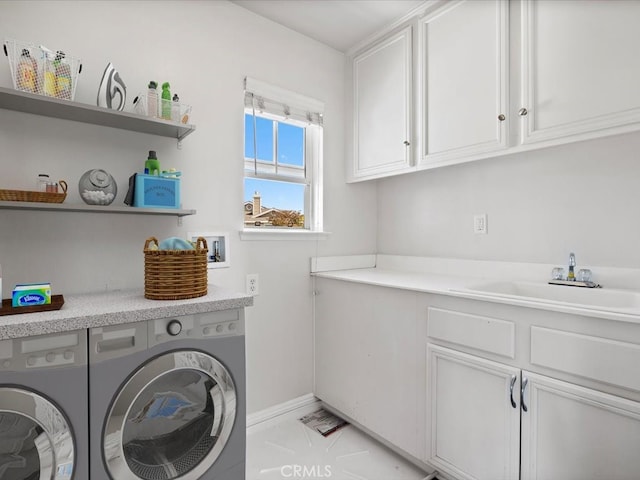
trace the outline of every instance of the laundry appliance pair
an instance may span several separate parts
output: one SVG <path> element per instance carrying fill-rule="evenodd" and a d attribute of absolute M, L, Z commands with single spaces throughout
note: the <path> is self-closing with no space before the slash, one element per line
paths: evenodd
<path fill-rule="evenodd" d="M 69 333 L 0 341 L 0 380 L 0 478 L 10 480 L 238 480 L 245 478 L 246 410 L 245 385 L 244 310 L 234 309 L 93 328 Z"/>

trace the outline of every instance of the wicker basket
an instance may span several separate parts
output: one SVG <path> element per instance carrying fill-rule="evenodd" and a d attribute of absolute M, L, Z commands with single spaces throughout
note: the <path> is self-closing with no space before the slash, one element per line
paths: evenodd
<path fill-rule="evenodd" d="M 0 189 L 0 201 L 13 201 L 30 202 L 53 203 L 62 203 L 66 199 L 67 193 L 67 185 L 64 180 L 60 180 L 59 183 L 63 193 L 57 193 L 36 191 L 12 190 Z"/>
<path fill-rule="evenodd" d="M 156 237 L 151 237 L 146 240 L 144 248 L 145 262 L 145 298 L 156 300 L 174 300 L 196 298 L 207 294 L 207 255 L 208 251 L 206 239 L 202 237 L 198 237 L 195 250 L 150 250 L 150 244 L 160 245 Z"/>

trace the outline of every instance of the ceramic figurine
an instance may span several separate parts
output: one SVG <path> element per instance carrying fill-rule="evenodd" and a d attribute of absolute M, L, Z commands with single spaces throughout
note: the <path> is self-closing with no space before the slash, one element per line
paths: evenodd
<path fill-rule="evenodd" d="M 99 89 L 97 99 L 97 106 L 104 107 L 121 111 L 124 109 L 126 97 L 126 87 L 119 74 L 115 69 L 112 63 L 109 63 L 105 69 Z M 115 97 L 119 97 L 117 101 Z"/>

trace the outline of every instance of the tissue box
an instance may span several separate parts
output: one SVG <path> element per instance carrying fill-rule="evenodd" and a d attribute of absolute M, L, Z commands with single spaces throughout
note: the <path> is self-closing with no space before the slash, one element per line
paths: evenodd
<path fill-rule="evenodd" d="M 180 178 L 163 177 L 137 173 L 135 179 L 134 207 L 140 207 L 173 208 L 177 209 L 180 208 Z"/>
<path fill-rule="evenodd" d="M 24 284 L 16 285 L 12 294 L 12 306 L 15 307 L 29 306 L 51 304 L 51 287 L 49 283 L 44 283 L 40 284 Z"/>

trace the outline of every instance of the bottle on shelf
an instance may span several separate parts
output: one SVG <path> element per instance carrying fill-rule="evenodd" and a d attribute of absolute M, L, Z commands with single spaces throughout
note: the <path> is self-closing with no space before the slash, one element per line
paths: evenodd
<path fill-rule="evenodd" d="M 56 79 L 56 97 L 64 99 L 71 100 L 72 85 L 71 72 L 71 68 L 65 59 L 65 53 L 62 51 L 57 51 L 54 62 Z"/>
<path fill-rule="evenodd" d="M 171 110 L 172 106 L 170 88 L 170 83 L 166 82 L 162 84 L 161 105 L 161 117 L 167 120 L 171 120 Z"/>
<path fill-rule="evenodd" d="M 30 55 L 29 50 L 25 48 L 22 52 L 20 59 L 17 65 L 17 82 L 18 88 L 22 90 L 35 93 L 37 90 L 37 69 L 35 65 L 35 60 Z"/>
<path fill-rule="evenodd" d="M 47 174 L 39 174 L 37 180 L 37 191 L 44 192 L 46 191 L 47 184 L 49 183 L 50 179 L 49 175 Z"/>
<path fill-rule="evenodd" d="M 46 96 L 56 97 L 56 75 L 54 62 L 55 60 L 55 54 L 51 51 L 42 46 L 40 47 L 44 53 L 44 82 L 43 91 Z"/>
<path fill-rule="evenodd" d="M 175 122 L 179 122 L 180 120 L 180 107 L 179 98 L 177 94 L 174 94 L 173 96 L 171 108 L 171 120 Z"/>
<path fill-rule="evenodd" d="M 157 82 L 153 81 L 150 81 L 148 86 L 147 101 L 147 115 L 150 117 L 158 117 L 158 103 Z"/>
<path fill-rule="evenodd" d="M 156 151 L 149 151 L 148 159 L 145 163 L 145 168 L 144 173 L 150 175 L 160 175 L 160 166 L 159 162 L 157 158 Z"/>

